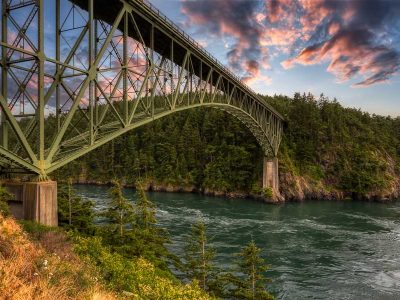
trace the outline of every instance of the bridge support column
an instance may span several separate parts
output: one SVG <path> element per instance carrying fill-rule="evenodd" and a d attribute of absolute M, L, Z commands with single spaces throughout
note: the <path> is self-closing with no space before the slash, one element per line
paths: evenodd
<path fill-rule="evenodd" d="M 22 219 L 35 221 L 44 225 L 51 226 L 58 226 L 57 203 L 57 181 L 45 181 L 43 182 L 37 182 L 5 183 L 5 186 L 9 191 L 15 195 L 15 201 L 14 205 L 10 204 L 11 210 L 16 218 L 22 218 Z M 20 203 L 19 208 L 16 204 Z"/>
<path fill-rule="evenodd" d="M 263 189 L 267 188 L 271 188 L 273 193 L 273 200 L 278 200 L 280 195 L 279 190 L 279 185 L 278 164 L 278 160 L 276 157 L 272 158 L 264 157 L 263 166 Z"/>

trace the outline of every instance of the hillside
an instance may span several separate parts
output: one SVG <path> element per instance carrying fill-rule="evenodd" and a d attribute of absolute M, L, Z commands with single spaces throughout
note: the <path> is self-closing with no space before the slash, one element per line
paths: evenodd
<path fill-rule="evenodd" d="M 42 300 L 87 299 L 105 300 L 120 299 L 188 299 L 211 299 L 194 284 L 183 284 L 178 281 L 160 274 L 152 264 L 142 258 L 132 259 L 126 259 L 116 253 L 112 253 L 107 247 L 103 246 L 97 237 L 69 236 L 61 229 L 51 228 L 28 222 L 24 222 L 24 229 L 12 218 L 7 218 L 0 214 L 0 299 L 38 299 Z"/>
<path fill-rule="evenodd" d="M 35 241 L 30 240 L 28 235 L 14 219 L 3 217 L 0 213 L 0 299 L 116 299 L 115 295 L 105 289 L 103 285 L 95 280 L 95 271 L 82 261 L 73 253 L 71 244 L 66 241 L 65 236 L 57 232 L 50 232 L 44 233 L 39 240 Z"/>
<path fill-rule="evenodd" d="M 174 191 L 194 191 L 209 194 L 233 196 L 259 195 L 261 190 L 262 166 L 262 152 L 256 141 L 249 131 L 235 118 L 221 111 L 209 109 L 199 109 L 174 114 L 137 129 L 87 155 L 82 159 L 73 162 L 55 174 L 59 181 L 71 176 L 76 182 L 105 184 L 115 177 L 123 178 L 127 185 L 133 185 L 139 177 L 144 179 L 148 189 Z M 391 200 L 400 197 L 400 119 L 373 115 L 355 109 L 343 108 L 336 100 L 331 101 L 323 96 L 317 99 L 312 95 L 304 95 L 296 94 L 293 98 L 278 96 L 265 98 L 288 120 L 279 155 L 280 169 L 281 193 L 287 200 L 300 201 L 306 199 L 336 199 Z"/>

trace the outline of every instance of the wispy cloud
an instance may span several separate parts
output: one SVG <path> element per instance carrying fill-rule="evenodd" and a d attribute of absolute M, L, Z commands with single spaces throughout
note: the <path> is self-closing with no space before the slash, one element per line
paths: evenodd
<path fill-rule="evenodd" d="M 235 0 L 231 1 L 221 0 L 208 0 L 188 1 L 184 0 L 182 3 L 182 11 L 188 18 L 188 24 L 192 24 L 201 25 L 206 32 L 217 37 L 230 36 L 236 40 L 227 54 L 227 58 L 230 65 L 235 71 L 240 71 L 244 70 L 244 78 L 249 79 L 255 77 L 260 76 L 260 68 L 269 68 L 268 59 L 269 55 L 268 48 L 261 45 L 261 41 L 263 33 L 263 27 L 258 20 L 257 15 L 260 9 L 260 2 L 255 0 Z"/>
<path fill-rule="evenodd" d="M 394 46 L 383 39 L 388 26 L 394 26 L 400 13 L 400 3 L 392 1 L 320 1 L 319 5 L 311 5 L 307 0 L 301 2 L 304 13 L 300 20 L 303 25 L 303 32 L 312 34 L 308 41 L 309 45 L 303 48 L 300 53 L 282 63 L 285 68 L 289 68 L 297 64 L 307 65 L 318 64 L 322 62 L 330 62 L 326 70 L 335 75 L 340 82 L 356 77 L 363 78 L 353 86 L 365 86 L 386 81 L 398 71 L 400 63 L 400 54 Z M 313 16 L 320 16 L 317 22 Z"/>
<path fill-rule="evenodd" d="M 285 54 L 288 58 L 280 63 L 285 69 L 298 65 L 313 65 L 323 63 L 328 63 L 327 71 L 335 75 L 339 83 L 354 78 L 360 81 L 353 86 L 366 86 L 386 81 L 398 72 L 400 63 L 399 44 L 400 2 L 395 0 L 355 1 L 313 0 L 199 0 L 195 1 L 181 0 L 182 8 L 188 19 L 187 23 L 198 25 L 204 33 L 220 37 L 230 37 L 235 41 L 227 54 L 228 63 L 236 71 L 241 72 L 247 81 L 263 79 L 263 70 L 270 69 L 270 60 L 278 54 Z"/>

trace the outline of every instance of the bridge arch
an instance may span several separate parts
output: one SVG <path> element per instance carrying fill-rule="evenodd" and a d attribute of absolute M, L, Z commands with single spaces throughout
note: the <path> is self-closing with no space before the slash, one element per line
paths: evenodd
<path fill-rule="evenodd" d="M 1 1 L 1 24 L 2 28 L 0 70 L 1 81 L 0 102 L 0 173 L 8 175 L 14 173 L 27 173 L 35 175 L 36 181 L 24 184 L 24 216 L 48 225 L 57 225 L 57 200 L 56 183 L 48 180 L 48 174 L 104 144 L 133 129 L 173 113 L 199 107 L 210 107 L 223 110 L 235 116 L 249 128 L 263 149 L 266 157 L 276 157 L 281 142 L 284 119 L 279 113 L 190 37 L 144 0 L 62 0 L 46 1 L 54 6 L 45 7 L 45 0 Z M 277 190 L 277 159 L 264 161 L 264 185 Z M 54 17 L 45 19 L 50 9 L 54 9 Z"/>
<path fill-rule="evenodd" d="M 204 103 L 202 104 L 194 104 L 186 106 L 182 106 L 172 110 L 167 109 L 156 113 L 150 117 L 144 117 L 129 126 L 124 128 L 120 128 L 113 133 L 104 137 L 89 147 L 83 147 L 71 154 L 64 156 L 61 152 L 60 157 L 61 158 L 54 161 L 52 166 L 48 170 L 48 174 L 60 168 L 70 162 L 88 153 L 118 137 L 134 129 L 175 113 L 182 112 L 190 109 L 207 108 L 217 109 L 225 112 L 235 117 L 246 126 L 256 139 L 261 148 L 262 148 L 266 157 L 274 157 L 275 155 L 273 145 L 269 139 L 264 126 L 260 123 L 250 114 L 238 107 L 229 104 L 219 103 Z M 75 146 L 87 138 L 89 134 L 88 132 L 83 136 L 79 136 L 66 141 L 62 145 L 69 153 L 69 146 L 73 145 Z M 116 123 L 112 124 L 108 122 L 107 126 L 117 125 Z"/>
<path fill-rule="evenodd" d="M 276 156 L 281 141 L 283 117 L 193 40 L 152 6 L 141 0 L 55 0 L 55 21 L 45 19 L 44 0 L 26 2 L 22 5 L 3 0 L 2 32 L 7 32 L 11 22 L 17 30 L 16 34 L 2 35 L 2 57 L 0 61 L 2 84 L 0 96 L 1 114 L 0 166 L 3 173 L 26 172 L 37 174 L 42 181 L 53 171 L 132 129 L 175 112 L 198 107 L 212 107 L 221 109 L 235 116 L 247 126 L 256 138 L 267 156 Z M 30 12 L 27 19 L 19 25 L 16 16 L 22 10 Z M 51 38 L 44 29 L 54 26 L 56 30 Z M 71 40 L 67 47 L 62 47 L 61 40 Z M 45 47 L 55 48 L 55 53 L 49 54 Z M 76 23 L 74 15 L 80 15 L 80 24 Z M 36 21 L 38 26 L 29 26 Z M 11 77 L 13 84 L 9 83 Z"/>

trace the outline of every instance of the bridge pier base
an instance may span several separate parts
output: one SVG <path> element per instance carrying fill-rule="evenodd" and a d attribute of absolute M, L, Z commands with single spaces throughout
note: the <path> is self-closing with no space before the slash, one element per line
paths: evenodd
<path fill-rule="evenodd" d="M 57 181 L 45 181 L 43 182 L 7 182 L 3 184 L 7 189 L 10 192 L 15 195 L 15 200 L 10 203 L 10 207 L 11 211 L 16 218 L 19 219 L 31 220 L 48 226 L 58 226 L 57 203 Z"/>
<path fill-rule="evenodd" d="M 277 201 L 280 199 L 279 184 L 278 162 L 278 158 L 275 157 L 273 158 L 264 157 L 263 166 L 263 189 L 270 188 L 272 189 L 273 197 L 272 195 L 272 200 Z"/>

